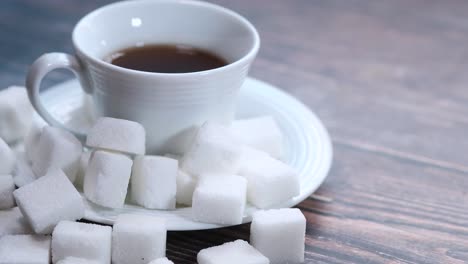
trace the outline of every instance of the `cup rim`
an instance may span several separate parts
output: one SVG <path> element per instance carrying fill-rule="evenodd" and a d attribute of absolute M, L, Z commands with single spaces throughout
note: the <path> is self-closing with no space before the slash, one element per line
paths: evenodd
<path fill-rule="evenodd" d="M 181 0 L 177 1 L 171 0 L 126 0 L 118 2 L 112 3 L 101 7 L 94 10 L 82 17 L 75 26 L 72 33 L 72 42 L 76 52 L 96 64 L 103 67 L 107 67 L 119 73 L 126 74 L 136 74 L 142 76 L 146 76 L 177 77 L 192 77 L 198 75 L 210 75 L 215 74 L 221 71 L 225 71 L 247 62 L 251 59 L 255 57 L 258 52 L 260 45 L 260 38 L 258 32 L 251 22 L 236 12 L 216 4 L 195 0 Z M 194 72 L 180 73 L 170 73 L 148 72 L 126 68 L 114 65 L 89 54 L 80 48 L 77 44 L 77 28 L 94 16 L 98 15 L 106 9 L 117 6 L 133 5 L 143 3 L 141 2 L 160 3 L 183 4 L 202 6 L 217 12 L 221 12 L 226 15 L 230 16 L 238 21 L 249 30 L 253 37 L 253 44 L 251 49 L 244 55 L 240 58 L 226 65 L 216 68 L 208 70 Z"/>

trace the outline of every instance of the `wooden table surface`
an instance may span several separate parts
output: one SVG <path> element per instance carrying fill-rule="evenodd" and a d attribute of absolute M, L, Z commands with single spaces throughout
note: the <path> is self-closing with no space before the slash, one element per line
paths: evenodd
<path fill-rule="evenodd" d="M 215 2 L 235 10 L 247 17 L 258 29 L 262 39 L 261 50 L 251 72 L 252 76 L 279 86 L 306 104 L 323 120 L 333 139 L 334 159 L 330 175 L 315 195 L 299 205 L 307 218 L 306 263 L 468 263 L 468 4 L 466 0 L 393 0 L 383 1 L 333 0 L 215 0 Z M 82 15 L 110 1 L 102 0 L 61 1 L 57 0 L 1 0 L 0 5 L 0 87 L 23 83 L 28 65 L 43 52 L 72 51 L 70 37 L 73 26 Z M 201 249 L 239 238 L 249 239 L 249 225 L 217 230 L 193 232 L 169 232 L 167 254 L 176 263 L 195 263 L 197 252 Z M 70 73 L 60 71 L 50 75 L 46 83 L 52 83 L 71 77 Z"/>

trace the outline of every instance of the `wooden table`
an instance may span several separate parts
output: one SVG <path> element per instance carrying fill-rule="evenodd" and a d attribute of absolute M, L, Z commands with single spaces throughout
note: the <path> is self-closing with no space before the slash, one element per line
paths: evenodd
<path fill-rule="evenodd" d="M 215 2 L 233 9 L 244 15 L 256 25 L 262 37 L 262 48 L 250 74 L 280 87 L 308 105 L 324 122 L 332 135 L 335 156 L 330 175 L 316 194 L 299 205 L 307 218 L 306 263 L 468 263 L 468 2 L 461 0 L 402 0 L 380 1 L 336 0 L 235 0 L 216 0 Z M 77 20 L 88 12 L 110 1 L 102 0 L 61 1 L 57 0 L 2 0 L 0 4 L 0 87 L 23 83 L 28 64 L 45 51 L 71 51 L 70 33 Z M 192 232 L 170 232 L 167 248 L 168 256 L 177 263 L 195 263 L 196 254 L 201 249 L 239 238 L 249 239 L 249 224 L 220 230 Z M 53 83 L 72 76 L 68 72 L 50 74 L 47 83 Z"/>

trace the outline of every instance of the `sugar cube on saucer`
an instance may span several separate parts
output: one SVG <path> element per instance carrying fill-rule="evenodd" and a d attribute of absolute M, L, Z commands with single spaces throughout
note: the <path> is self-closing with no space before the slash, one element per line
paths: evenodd
<path fill-rule="evenodd" d="M 101 264 L 101 262 L 99 262 L 87 259 L 81 258 L 71 257 L 67 257 L 65 258 L 60 260 L 55 264 Z"/>
<path fill-rule="evenodd" d="M 198 264 L 241 264 L 270 264 L 269 260 L 253 247 L 243 240 L 237 240 L 235 241 L 226 243 L 222 245 L 208 248 L 200 251 L 197 256 L 197 260 Z M 283 242 L 279 244 L 284 245 Z"/>
<path fill-rule="evenodd" d="M 244 148 L 244 152 L 243 159 L 239 174 L 247 179 L 248 183 L 247 201 L 259 208 L 268 208 L 272 206 L 296 196 L 300 193 L 300 186 L 299 177 L 296 171 L 286 164 L 273 158 L 266 153 L 249 148 Z"/>
<path fill-rule="evenodd" d="M 306 219 L 300 210 L 296 208 L 286 208 L 282 209 L 276 209 L 254 212 L 251 227 L 251 234 L 250 241 L 252 245 L 264 255 L 269 258 L 272 264 L 291 263 L 300 263 L 304 261 L 305 234 L 306 228 Z"/>
<path fill-rule="evenodd" d="M 71 182 L 74 182 L 76 178 L 76 174 L 78 170 L 79 161 L 82 151 L 82 144 L 72 133 L 60 128 L 48 126 L 44 127 L 40 136 L 36 151 L 32 161 L 32 168 L 34 173 L 38 176 L 46 174 L 49 169 L 61 169 L 67 176 Z"/>
<path fill-rule="evenodd" d="M 235 140 L 231 135 L 227 127 L 210 123 L 205 123 L 199 130 L 193 142 L 186 153 L 184 155 L 181 162 L 181 169 L 194 176 L 207 173 L 218 173 L 233 174 L 238 171 L 241 159 L 242 149 L 240 145 Z"/>
<path fill-rule="evenodd" d="M 13 195 L 13 191 L 15 190 L 15 186 L 13 178 L 11 175 L 0 175 L 0 210 L 3 209 L 7 209 L 11 208 L 15 206 L 15 201 Z"/>
<path fill-rule="evenodd" d="M 111 227 L 92 224 L 81 223 L 68 221 L 61 221 L 55 228 L 52 234 L 52 256 L 53 264 L 67 257 L 73 257 L 82 258 L 102 264 L 111 264 L 111 251 L 112 229 Z"/>
<path fill-rule="evenodd" d="M 252 118 L 232 121 L 231 131 L 238 141 L 251 147 L 269 154 L 275 158 L 281 158 L 283 154 L 283 135 L 274 118 L 270 116 L 261 116 Z"/>
<path fill-rule="evenodd" d="M 7 235 L 32 234 L 33 232 L 27 221 L 23 216 L 21 212 L 18 207 L 16 207 L 6 210 L 0 210 L 0 237 Z"/>
<path fill-rule="evenodd" d="M 0 91 L 0 137 L 6 141 L 11 143 L 23 138 L 27 133 L 32 122 L 33 113 L 33 109 L 30 103 L 28 96 L 24 87 L 13 86 Z"/>
<path fill-rule="evenodd" d="M 7 235 L 0 238 L 0 263 L 11 264 L 21 263 L 22 264 L 50 264 L 50 249 L 51 237 L 42 235 Z"/>
<path fill-rule="evenodd" d="M 112 241 L 112 264 L 146 264 L 150 261 L 161 257 L 165 257 L 166 247 L 166 235 L 167 231 L 164 219 L 161 219 L 153 216 L 145 215 L 122 214 L 118 216 L 113 226 Z"/>
<path fill-rule="evenodd" d="M 145 155 L 145 138 L 146 134 L 143 126 L 136 122 L 120 119 L 105 117 L 97 119 L 97 121 L 87 134 L 86 145 L 92 148 L 117 151 L 132 154 L 136 154 Z"/>
<path fill-rule="evenodd" d="M 147 264 L 173 264 L 175 263 L 171 261 L 167 258 L 165 257 L 163 258 L 159 258 L 152 261 Z"/>
<path fill-rule="evenodd" d="M 246 200 L 247 181 L 243 178 L 239 176 L 219 176 L 213 175 L 210 177 L 205 177 L 201 178 L 193 194 L 192 209 L 194 220 L 201 222 L 220 224 L 238 225 L 242 223 Z"/>
<path fill-rule="evenodd" d="M 16 158 L 14 153 L 4 140 L 0 137 L 0 175 L 6 175 L 11 174 L 14 168 L 16 162 Z"/>
<path fill-rule="evenodd" d="M 176 201 L 178 204 L 190 206 L 192 205 L 192 201 L 193 193 L 197 184 L 197 180 L 192 176 L 188 174 L 181 170 L 178 170 L 178 172 L 176 180 L 177 189 L 176 194 Z"/>
<path fill-rule="evenodd" d="M 23 214 L 28 221 L 35 232 L 39 234 L 50 234 L 57 223 L 63 220 L 76 220 L 81 219 L 84 215 L 84 205 L 81 196 L 66 176 L 61 170 L 54 169 L 50 171 L 44 176 L 31 183 L 24 186 L 14 191 L 13 194 L 17 203 Z"/>
<path fill-rule="evenodd" d="M 104 151 L 95 151 L 91 156 L 84 180 L 83 188 L 86 198 L 95 203 L 102 206 L 112 208 L 119 208 L 123 207 L 131 174 L 131 170 L 133 162 L 129 157 L 123 154 L 115 153 Z"/>
<path fill-rule="evenodd" d="M 134 202 L 146 208 L 153 209 L 175 209 L 176 201 L 176 180 L 178 172 L 178 161 L 170 158 L 159 156 L 145 156 L 139 155 L 134 160 L 131 179 L 131 193 Z"/>

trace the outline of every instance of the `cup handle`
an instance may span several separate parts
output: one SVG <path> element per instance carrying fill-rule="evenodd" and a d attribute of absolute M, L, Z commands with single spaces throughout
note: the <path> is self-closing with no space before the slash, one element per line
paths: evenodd
<path fill-rule="evenodd" d="M 86 134 L 75 130 L 66 126 L 61 122 L 54 118 L 44 106 L 40 98 L 40 85 L 44 77 L 50 72 L 56 69 L 61 68 L 67 69 L 73 72 L 78 79 L 80 80 L 81 86 L 86 93 L 91 93 L 91 87 L 88 82 L 83 71 L 83 68 L 75 57 L 71 55 L 63 53 L 46 53 L 38 58 L 31 66 L 28 72 L 26 80 L 26 86 L 29 98 L 34 108 L 45 121 L 51 125 L 62 128 L 69 131 L 82 141 L 86 140 Z"/>

